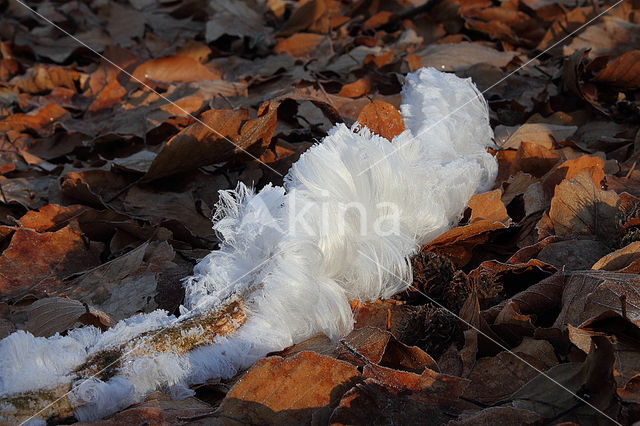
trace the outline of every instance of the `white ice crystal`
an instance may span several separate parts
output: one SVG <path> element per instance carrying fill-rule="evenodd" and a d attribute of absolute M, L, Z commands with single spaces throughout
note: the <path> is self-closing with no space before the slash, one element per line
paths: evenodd
<path fill-rule="evenodd" d="M 349 300 L 371 300 L 392 295 L 407 288 L 412 276 L 409 259 L 422 245 L 456 224 L 473 192 L 491 188 L 497 172 L 496 160 L 486 152 L 492 137 L 486 103 L 470 79 L 463 79 L 431 69 L 422 69 L 407 76 L 403 90 L 401 112 L 407 129 L 390 142 L 364 128 L 336 125 L 325 138 L 302 155 L 286 176 L 284 188 L 268 185 L 257 193 L 241 184 L 234 190 L 222 192 L 213 224 L 223 243 L 196 265 L 194 275 L 185 281 L 186 295 L 180 320 L 159 311 L 125 320 L 103 333 L 91 327 L 75 330 L 63 337 L 37 338 L 25 332 L 16 332 L 0 342 L 0 393 L 4 396 L 27 390 L 49 388 L 68 380 L 70 372 L 96 351 L 120 345 L 141 332 L 162 327 L 204 311 L 215 309 L 224 301 L 236 295 L 247 305 L 247 320 L 233 335 L 217 338 L 213 344 L 190 351 L 184 355 L 168 354 L 145 355 L 129 360 L 107 384 L 97 379 L 75 383 L 70 399 L 80 420 L 102 417 L 140 399 L 161 386 L 179 397 L 190 394 L 186 386 L 214 377 L 229 377 L 269 352 L 278 350 L 321 332 L 338 339 L 354 327 Z"/>

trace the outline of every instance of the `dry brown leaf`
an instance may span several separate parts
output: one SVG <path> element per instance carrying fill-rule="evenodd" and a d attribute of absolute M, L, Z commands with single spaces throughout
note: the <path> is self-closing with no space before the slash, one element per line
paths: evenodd
<path fill-rule="evenodd" d="M 536 377 L 539 373 L 527 363 L 533 365 L 538 369 L 546 370 L 546 365 L 535 357 L 527 354 L 515 352 L 518 356 L 514 355 L 510 352 L 501 352 L 493 357 L 486 357 L 478 359 L 469 377 L 470 383 L 466 389 L 463 396 L 477 402 L 490 405 L 504 400 L 532 379 Z M 525 359 L 526 363 L 518 357 Z"/>
<path fill-rule="evenodd" d="M 475 426 L 480 424 L 487 425 L 494 425 L 516 423 L 522 425 L 530 425 L 537 424 L 543 420 L 541 416 L 534 412 L 528 410 L 518 409 L 511 407 L 488 407 L 476 413 L 462 415 L 456 420 L 449 422 L 448 425 L 453 426 Z"/>
<path fill-rule="evenodd" d="M 418 401 L 427 404 L 445 406 L 453 402 L 462 395 L 465 389 L 469 384 L 468 380 L 453 376 L 442 374 L 426 368 L 421 374 L 401 371 L 373 364 L 369 364 L 364 367 L 362 374 L 364 378 L 375 380 L 387 387 L 392 388 L 402 388 L 417 392 L 412 396 Z"/>
<path fill-rule="evenodd" d="M 502 190 L 498 189 L 480 194 L 474 194 L 468 202 L 468 206 L 471 210 L 471 216 L 468 222 L 471 224 L 481 220 L 485 220 L 502 223 L 508 225 L 511 220 L 509 217 L 505 206 L 501 199 L 502 195 Z"/>
<path fill-rule="evenodd" d="M 49 204 L 37 210 L 31 210 L 19 219 L 20 223 L 23 227 L 32 229 L 39 232 L 52 231 L 58 230 L 61 225 L 64 226 L 72 219 L 78 216 L 83 212 L 89 210 L 87 206 L 77 205 L 63 206 L 56 204 Z"/>
<path fill-rule="evenodd" d="M 249 120 L 248 111 L 214 110 L 203 113 L 201 119 L 204 125 L 199 122 L 193 123 L 168 141 L 157 155 L 143 178 L 144 181 L 150 181 L 182 171 L 191 170 L 208 164 L 225 162 L 246 151 L 250 152 L 257 157 L 261 155 L 270 143 L 276 124 L 277 111 L 279 101 L 265 103 L 261 108 L 261 113 L 258 118 Z M 209 130 L 213 128 L 216 132 Z"/>
<path fill-rule="evenodd" d="M 583 171 L 588 171 L 596 188 L 601 188 L 601 183 L 605 176 L 604 169 L 605 163 L 601 158 L 587 155 L 582 156 L 571 160 L 564 161 L 552 170 L 543 178 L 542 183 L 545 195 L 551 198 L 553 195 L 557 186 L 564 180 L 570 180 Z"/>
<path fill-rule="evenodd" d="M 42 136 L 47 136 L 53 134 L 56 123 L 70 116 L 69 111 L 52 102 L 38 109 L 25 114 L 19 113 L 11 115 L 0 121 L 0 132 L 33 130 Z"/>
<path fill-rule="evenodd" d="M 369 128 L 372 132 L 381 136 L 390 141 L 397 135 L 401 133 L 405 128 L 403 119 L 398 110 L 392 105 L 387 102 L 379 100 L 375 100 L 366 105 L 359 114 L 357 120 L 360 124 Z"/>
<path fill-rule="evenodd" d="M 287 53 L 294 57 L 302 57 L 311 55 L 316 49 L 326 38 L 326 36 L 320 34 L 306 33 L 296 33 L 287 38 L 279 40 L 277 44 L 274 48 L 274 53 Z"/>
<path fill-rule="evenodd" d="M 545 147 L 535 143 L 523 141 L 518 148 L 516 155 L 511 166 L 511 173 L 514 174 L 521 172 L 529 173 L 536 177 L 541 177 L 561 161 L 561 155 L 555 150 L 551 150 Z"/>
<path fill-rule="evenodd" d="M 640 327 L 640 294 L 637 290 L 640 283 L 640 278 L 630 274 L 624 274 L 602 271 L 583 271 L 573 273 L 566 282 L 562 297 L 562 309 L 555 323 L 556 328 L 568 325 L 579 327 L 584 323 L 606 314 L 610 314 L 624 318 L 636 325 L 636 327 Z"/>
<path fill-rule="evenodd" d="M 590 404 L 614 417 L 618 408 L 614 399 L 615 391 L 615 383 L 612 376 L 614 357 L 611 344 L 606 337 L 596 336 L 587 359 L 584 363 L 569 363 L 557 365 L 546 372 L 547 376 L 539 375 L 516 392 L 512 397 L 514 407 L 533 411 L 541 415 L 546 419 L 552 419 L 556 422 L 571 421 L 580 424 L 600 424 L 604 419 L 601 414 L 589 406 L 579 402 L 574 396 L 576 392 L 588 392 Z M 562 385 L 565 389 L 559 388 L 558 383 Z"/>
<path fill-rule="evenodd" d="M 596 237 L 603 242 L 611 246 L 615 245 L 617 238 L 618 221 L 621 214 L 619 196 L 613 191 L 604 191 L 594 185 L 591 174 L 585 169 L 570 180 L 565 180 L 556 187 L 549 212 L 549 217 L 552 222 L 556 234 L 561 236 L 574 237 Z"/>
<path fill-rule="evenodd" d="M 472 260 L 474 253 L 474 248 L 488 242 L 493 238 L 492 234 L 498 235 L 501 232 L 505 231 L 509 228 L 502 223 L 489 220 L 478 220 L 472 224 L 456 227 L 446 232 L 430 242 L 422 249 L 432 251 L 449 257 L 459 267 L 465 266 Z"/>
<path fill-rule="evenodd" d="M 510 302 L 516 305 L 520 313 L 527 315 L 534 314 L 543 317 L 547 311 L 555 312 L 561 301 L 564 282 L 564 271 L 558 271 L 557 273 L 533 285 L 510 298 L 510 299 L 481 312 L 484 319 L 489 323 L 493 323 L 506 303 Z"/>
<path fill-rule="evenodd" d="M 495 128 L 495 138 L 499 146 L 503 149 L 512 148 L 517 150 L 522 142 L 528 142 L 542 146 L 548 149 L 553 148 L 555 142 L 563 141 L 574 135 L 579 128 L 576 126 L 571 126 L 542 123 L 526 123 L 520 126 L 506 126 L 500 125 Z"/>
<path fill-rule="evenodd" d="M 100 309 L 108 314 L 116 320 L 127 318 L 138 312 L 149 312 L 159 307 L 154 299 L 158 291 L 158 278 L 161 273 L 176 266 L 172 261 L 175 255 L 174 250 L 167 242 L 160 243 L 145 243 L 124 255 L 103 264 L 86 272 L 75 279 L 59 287 L 56 291 Z"/>
<path fill-rule="evenodd" d="M 60 284 L 62 279 L 100 264 L 99 255 L 105 247 L 101 243 L 85 241 L 77 223 L 73 222 L 64 228 L 56 232 L 46 233 L 38 233 L 32 230 L 22 228 L 17 230 L 14 234 L 9 245 L 0 258 L 0 292 L 5 300 L 21 297 L 29 293 L 44 293 L 52 291 Z"/>
<path fill-rule="evenodd" d="M 95 170 L 91 169 L 79 172 L 69 172 L 60 178 L 60 189 L 63 195 L 97 208 L 107 207 L 110 200 L 119 194 L 131 184 L 133 180 L 122 175 L 99 169 Z"/>
<path fill-rule="evenodd" d="M 501 199 L 505 206 L 512 202 L 516 198 L 526 193 L 529 187 L 537 181 L 532 175 L 524 172 L 518 171 L 504 182 L 502 184 L 503 193 Z"/>
<path fill-rule="evenodd" d="M 152 84 L 158 82 L 168 83 L 185 82 L 197 82 L 205 80 L 219 80 L 222 76 L 213 72 L 196 60 L 190 57 L 180 56 L 174 56 L 150 60 L 138 66 L 133 73 L 133 80 L 137 82 L 141 81 L 147 84 Z"/>
<path fill-rule="evenodd" d="M 453 44 L 434 44 L 429 46 L 423 50 L 415 53 L 420 57 L 422 67 L 433 67 L 441 71 L 454 72 L 463 71 L 478 63 L 488 63 L 497 67 L 505 67 L 516 56 L 516 52 L 502 52 L 479 43 L 461 42 Z"/>
<path fill-rule="evenodd" d="M 593 81 L 601 83 L 611 84 L 612 86 L 629 89 L 636 89 L 640 87 L 640 50 L 632 50 L 619 56 L 612 61 L 601 71 L 594 77 Z"/>
<path fill-rule="evenodd" d="M 305 30 L 308 28 L 325 13 L 327 7 L 324 0 L 313 0 L 306 2 L 294 10 L 282 29 L 276 34 L 279 36 L 288 36 Z"/>
<path fill-rule="evenodd" d="M 358 98 L 365 95 L 371 91 L 373 82 L 371 78 L 363 77 L 351 83 L 347 84 L 343 86 L 338 94 L 340 96 L 350 98 Z"/>
<path fill-rule="evenodd" d="M 543 51 L 551 47 L 550 51 L 554 53 L 561 50 L 563 44 L 554 45 L 559 41 L 573 33 L 589 19 L 594 15 L 594 8 L 590 6 L 586 7 L 578 7 L 568 10 L 561 8 L 562 15 L 558 17 L 554 17 L 553 22 L 536 48 L 538 51 Z"/>
<path fill-rule="evenodd" d="M 25 328 L 34 335 L 46 337 L 72 329 L 78 323 L 85 325 L 92 325 L 99 328 L 103 331 L 112 325 L 112 320 L 106 313 L 86 305 L 79 301 L 65 297 L 47 297 L 36 301 L 27 307 L 26 311 L 28 318 Z"/>
<path fill-rule="evenodd" d="M 451 417 L 451 410 L 445 414 L 440 407 L 424 404 L 414 398 L 415 393 L 410 393 L 403 389 L 396 389 L 384 386 L 374 379 L 367 379 L 357 384 L 345 393 L 336 409 L 332 412 L 328 423 L 335 425 L 360 424 L 369 424 L 374 420 L 382 424 L 413 424 L 424 423 L 426 418 L 435 424 L 445 424 Z"/>
<path fill-rule="evenodd" d="M 80 80 L 80 73 L 71 69 L 61 67 L 53 65 L 35 64 L 33 67 L 28 69 L 26 73 L 12 79 L 9 83 L 19 89 L 23 92 L 35 94 L 48 90 L 52 90 L 59 87 L 63 87 L 76 91 L 75 81 Z"/>
<path fill-rule="evenodd" d="M 610 251 L 609 247 L 601 241 L 588 239 L 573 239 L 569 240 L 553 242 L 543 247 L 537 255 L 536 258 L 558 269 L 574 270 L 589 269 L 600 258 Z"/>
<path fill-rule="evenodd" d="M 78 426 L 118 426 L 127 424 L 132 425 L 134 424 L 139 425 L 143 424 L 156 425 L 175 424 L 182 423 L 189 419 L 197 420 L 202 419 L 203 422 L 210 422 L 216 419 L 206 416 L 214 411 L 214 407 L 194 397 L 178 400 L 173 400 L 168 396 L 158 392 L 150 395 L 143 402 L 136 404 L 105 419 L 77 423 Z"/>
<path fill-rule="evenodd" d="M 603 16 L 601 19 L 586 27 L 579 37 L 574 37 L 569 45 L 564 46 L 563 51 L 564 56 L 568 56 L 582 49 L 590 49 L 592 55 L 600 56 L 607 55 L 618 55 L 637 47 L 640 43 L 640 24 L 630 22 L 615 16 Z"/>
<path fill-rule="evenodd" d="M 461 8 L 460 14 L 465 21 L 467 28 L 484 33 L 492 38 L 506 41 L 513 44 L 517 44 L 532 47 L 536 45 L 544 35 L 544 30 L 536 18 L 518 10 L 508 3 L 504 3 L 499 7 L 485 7 L 472 5 Z"/>
<path fill-rule="evenodd" d="M 10 179 L 0 176 L 0 200 L 6 204 L 18 204 L 29 209 L 37 209 L 47 204 L 47 200 L 52 186 L 55 186 L 55 179 L 51 176 L 38 176 L 23 178 L 21 177 Z"/>
<path fill-rule="evenodd" d="M 616 271 L 628 273 L 638 273 L 638 271 L 631 271 L 628 267 L 632 265 L 635 265 L 640 257 L 640 241 L 635 241 L 624 247 L 608 254 L 596 262 L 591 268 L 595 270 Z"/>
<path fill-rule="evenodd" d="M 535 331 L 535 328 L 532 316 L 521 314 L 517 305 L 512 301 L 508 301 L 504 306 L 496 318 L 491 328 L 506 341 L 516 343 L 520 342 L 524 337 L 533 336 Z"/>
<path fill-rule="evenodd" d="M 416 321 L 424 321 L 424 315 L 421 308 L 404 304 L 393 300 L 375 300 L 377 301 L 364 303 L 358 301 L 352 302 L 352 308 L 354 312 L 354 328 L 375 327 L 388 331 L 392 334 L 400 341 L 405 341 L 406 337 L 415 334 Z"/>
<path fill-rule="evenodd" d="M 357 368 L 349 363 L 337 360 L 311 352 L 302 352 L 291 358 L 270 357 L 259 361 L 239 380 L 226 396 L 217 413 L 244 423 L 263 424 L 273 424 L 285 422 L 310 423 L 312 418 L 323 417 L 328 418 L 333 408 L 337 405 L 342 394 L 349 389 L 360 376 Z"/>
<path fill-rule="evenodd" d="M 89 107 L 88 110 L 93 112 L 112 107 L 116 105 L 127 94 L 127 90 L 122 86 L 117 78 L 121 70 L 112 65 L 113 63 L 124 69 L 126 69 L 138 62 L 138 57 L 128 50 L 114 46 L 110 46 L 105 49 L 104 55 L 108 60 L 103 59 L 98 67 L 91 75 L 88 82 L 89 89 L 84 93 L 89 96 L 95 96 L 95 98 Z"/>

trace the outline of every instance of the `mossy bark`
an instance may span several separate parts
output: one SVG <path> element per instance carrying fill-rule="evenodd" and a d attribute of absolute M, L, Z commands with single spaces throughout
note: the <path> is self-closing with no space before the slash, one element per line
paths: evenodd
<path fill-rule="evenodd" d="M 144 333 L 119 347 L 110 349 L 97 353 L 74 371 L 69 382 L 50 389 L 41 389 L 7 396 L 0 399 L 0 424 L 18 424 L 33 417 L 40 418 L 55 422 L 72 416 L 74 409 L 69 401 L 68 396 L 74 382 L 93 377 L 106 381 L 117 375 L 122 363 L 140 356 L 145 356 L 156 353 L 172 353 L 184 354 L 200 346 L 210 344 L 216 336 L 224 336 L 232 334 L 245 322 L 246 316 L 242 300 L 237 299 L 227 303 L 218 310 L 200 314 L 162 329 Z"/>

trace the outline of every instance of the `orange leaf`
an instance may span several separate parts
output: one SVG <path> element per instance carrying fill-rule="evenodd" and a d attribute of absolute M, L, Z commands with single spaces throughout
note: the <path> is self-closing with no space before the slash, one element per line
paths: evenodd
<path fill-rule="evenodd" d="M 364 126 L 368 127 L 371 131 L 391 141 L 397 135 L 404 131 L 405 127 L 402 117 L 396 108 L 392 105 L 386 102 L 379 100 L 374 100 L 363 108 L 358 116 L 357 121 Z"/>
<path fill-rule="evenodd" d="M 290 358 L 271 357 L 258 361 L 229 392 L 217 412 L 225 417 L 232 418 L 242 423 L 261 424 L 297 424 L 310 423 L 315 416 L 325 411 L 329 414 L 333 405 L 337 402 L 349 383 L 360 376 L 357 368 L 349 363 L 337 360 L 312 352 L 302 352 Z"/>
<path fill-rule="evenodd" d="M 32 230 L 21 228 L 16 231 L 9 246 L 0 258 L 0 292 L 4 299 L 21 297 L 29 293 L 47 292 L 60 283 L 62 279 L 100 264 L 99 254 L 104 246 L 100 243 L 85 244 L 77 222 L 72 222 L 66 227 L 56 232 L 48 233 L 38 233 Z"/>
<path fill-rule="evenodd" d="M 593 80 L 602 83 L 608 83 L 617 87 L 632 89 L 636 89 L 640 87 L 640 50 L 632 50 L 621 55 L 612 61 L 601 71 L 597 74 Z"/>
<path fill-rule="evenodd" d="M 357 80 L 351 83 L 344 85 L 338 95 L 339 96 L 351 98 L 357 98 L 362 96 L 368 93 L 372 88 L 372 81 L 369 77 L 365 77 Z"/>
<path fill-rule="evenodd" d="M 134 80 L 137 79 L 146 83 L 157 82 L 169 83 L 176 82 L 194 82 L 206 80 L 219 80 L 221 75 L 215 74 L 206 67 L 196 60 L 190 57 L 180 56 L 174 56 L 150 60 L 138 66 L 133 73 Z"/>
<path fill-rule="evenodd" d="M 274 49 L 274 53 L 281 53 L 285 52 L 294 57 L 298 57 L 309 56 L 325 38 L 324 35 L 309 33 L 297 33 L 285 39 L 279 40 Z"/>

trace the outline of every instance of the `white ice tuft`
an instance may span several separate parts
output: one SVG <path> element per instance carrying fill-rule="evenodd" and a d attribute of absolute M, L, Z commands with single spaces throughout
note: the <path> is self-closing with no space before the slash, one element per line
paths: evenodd
<path fill-rule="evenodd" d="M 371 300 L 392 295 L 407 288 L 412 276 L 409 259 L 421 246 L 456 224 L 473 192 L 491 188 L 497 172 L 496 160 L 485 150 L 493 142 L 486 103 L 470 79 L 463 79 L 431 69 L 422 69 L 406 77 L 401 112 L 407 129 L 390 143 L 365 128 L 336 125 L 325 138 L 302 155 L 286 176 L 284 188 L 268 185 L 257 193 L 241 184 L 233 191 L 222 191 L 214 220 L 214 228 L 222 240 L 219 250 L 213 251 L 196 265 L 194 275 L 186 280 L 184 317 L 215 308 L 233 295 L 242 298 L 248 310 L 248 320 L 231 336 L 217 338 L 212 345 L 195 349 L 183 356 L 165 353 L 131 359 L 107 384 L 96 379 L 75 384 L 70 400 L 76 405 L 78 419 L 87 420 L 105 416 L 161 387 L 176 395 L 189 395 L 186 386 L 214 377 L 230 377 L 269 352 L 279 350 L 321 331 L 335 339 L 349 332 L 354 325 L 349 300 Z M 5 395 L 41 388 L 50 388 L 69 379 L 69 373 L 96 351 L 120 345 L 142 332 L 166 326 L 177 320 L 161 311 L 126 319 L 104 333 L 90 327 L 72 331 L 65 337 L 37 338 L 25 332 L 16 332 L 0 342 L 0 394 Z"/>

